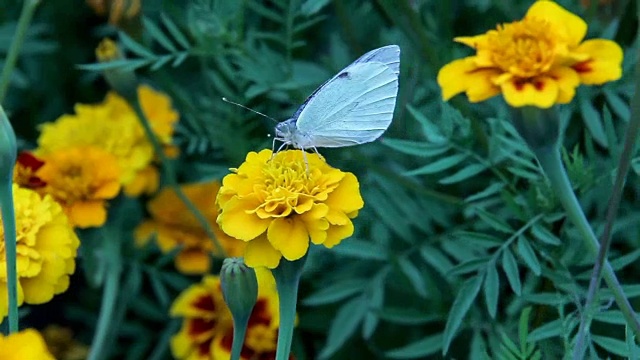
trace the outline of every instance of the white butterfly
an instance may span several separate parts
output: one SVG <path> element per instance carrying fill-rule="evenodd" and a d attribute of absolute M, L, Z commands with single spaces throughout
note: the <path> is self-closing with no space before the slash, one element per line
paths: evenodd
<path fill-rule="evenodd" d="M 384 133 L 392 121 L 397 96 L 400 59 L 400 48 L 396 45 L 390 45 L 370 51 L 359 58 L 313 92 L 290 119 L 277 124 L 275 140 L 283 142 L 281 148 L 289 144 L 300 149 L 322 147 L 339 147 L 350 146 L 374 141 Z"/>

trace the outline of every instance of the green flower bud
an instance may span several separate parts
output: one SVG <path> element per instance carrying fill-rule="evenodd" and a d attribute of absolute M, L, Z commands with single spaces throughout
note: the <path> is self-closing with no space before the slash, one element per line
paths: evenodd
<path fill-rule="evenodd" d="M 103 70 L 103 75 L 110 86 L 119 94 L 129 100 L 137 98 L 137 88 L 138 82 L 134 71 L 126 67 L 120 67 L 116 68 L 107 68 Z M 104 38 L 99 44 L 95 51 L 97 59 L 101 63 L 108 63 L 114 61 L 124 60 L 125 58 L 116 42 L 108 38 Z"/>
<path fill-rule="evenodd" d="M 258 283 L 254 269 L 250 268 L 244 264 L 243 258 L 226 258 L 223 262 L 220 274 L 221 284 L 224 299 L 230 310 L 234 319 L 234 324 L 239 325 L 248 320 L 257 301 L 258 291 Z"/>

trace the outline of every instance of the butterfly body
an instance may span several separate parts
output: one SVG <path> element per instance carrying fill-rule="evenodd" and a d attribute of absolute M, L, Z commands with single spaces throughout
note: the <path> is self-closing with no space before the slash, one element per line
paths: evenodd
<path fill-rule="evenodd" d="M 395 45 L 389 45 L 369 52 L 359 58 L 313 92 L 291 118 L 277 125 L 275 131 L 277 140 L 300 149 L 322 147 L 339 147 L 350 146 L 374 141 L 384 133 L 392 121 L 398 89 L 399 61 L 400 48 Z"/>

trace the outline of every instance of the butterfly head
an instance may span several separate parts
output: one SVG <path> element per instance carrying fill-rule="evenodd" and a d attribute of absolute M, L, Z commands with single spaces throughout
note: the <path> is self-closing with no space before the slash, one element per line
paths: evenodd
<path fill-rule="evenodd" d="M 294 146 L 294 147 L 302 149 L 309 146 L 309 137 L 301 132 L 297 127 L 296 122 L 297 118 L 291 118 L 287 120 L 279 123 L 275 126 L 275 140 L 281 141 L 285 145 L 289 144 Z"/>

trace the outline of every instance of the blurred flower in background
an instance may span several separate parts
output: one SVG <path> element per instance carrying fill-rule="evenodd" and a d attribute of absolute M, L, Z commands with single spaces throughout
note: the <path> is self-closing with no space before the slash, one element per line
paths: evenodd
<path fill-rule="evenodd" d="M 71 329 L 57 325 L 49 325 L 42 330 L 42 335 L 49 350 L 57 360 L 82 360 L 86 359 L 89 351 L 89 347 L 75 340 L 74 335 Z"/>
<path fill-rule="evenodd" d="M 70 223 L 61 206 L 48 195 L 42 196 L 33 190 L 21 188 L 14 184 L 13 191 L 16 218 L 17 238 L 18 303 L 41 304 L 50 301 L 54 295 L 66 291 L 69 285 L 69 275 L 74 273 L 76 252 L 80 243 Z M 8 305 L 6 261 L 4 240 L 0 240 L 0 318 L 7 316 Z M 4 232 L 0 222 L 0 239 L 4 238 Z"/>
<path fill-rule="evenodd" d="M 181 330 L 171 339 L 171 347 L 174 357 L 178 359 L 226 360 L 230 357 L 233 335 L 233 325 L 231 315 L 223 299 L 220 279 L 216 276 L 205 276 L 201 283 L 193 285 L 184 291 L 175 301 L 171 309 L 171 316 L 184 318 Z M 269 271 L 263 268 L 257 268 L 256 273 L 258 281 L 258 300 L 250 317 L 243 349 L 241 355 L 241 359 L 246 360 L 274 359 L 277 342 L 277 336 L 279 324 L 279 304 L 276 290 L 275 281 Z"/>
<path fill-rule="evenodd" d="M 108 16 L 109 23 L 115 26 L 118 26 L 139 16 L 142 5 L 142 0 L 87 0 L 86 2 L 93 10 L 97 15 L 104 16 Z"/>
<path fill-rule="evenodd" d="M 13 182 L 24 188 L 35 189 L 39 189 L 47 185 L 40 177 L 36 175 L 37 171 L 44 165 L 44 161 L 33 154 L 29 152 L 22 152 L 18 155 L 14 170 L 14 175 Z"/>
<path fill-rule="evenodd" d="M 87 146 L 59 150 L 45 156 L 45 164 L 37 171 L 37 175 L 46 183 L 44 192 L 50 195 L 62 205 L 71 222 L 75 226 L 82 228 L 102 226 L 107 220 L 106 200 L 116 197 L 120 190 L 120 172 L 117 160 L 113 155 L 99 148 Z"/>
<path fill-rule="evenodd" d="M 48 350 L 41 334 L 33 329 L 27 329 L 7 336 L 5 336 L 0 332 L 0 359 L 5 360 L 25 360 L 29 359 L 38 360 L 56 360 Z"/>
<path fill-rule="evenodd" d="M 115 156 L 120 170 L 120 181 L 128 196 L 137 196 L 143 193 L 151 193 L 157 190 L 158 182 L 157 170 L 151 168 L 155 157 L 152 145 L 146 137 L 143 129 L 134 111 L 123 98 L 111 91 L 102 103 L 94 105 L 77 104 L 75 108 L 76 114 L 62 116 L 52 123 L 44 124 L 38 142 L 38 149 L 34 152 L 39 156 L 46 157 L 52 153 L 67 148 L 85 146 L 97 147 Z M 142 84 L 137 90 L 141 105 L 155 134 L 161 143 L 170 152 L 174 151 L 171 143 L 175 125 L 180 115 L 172 108 L 170 99 L 165 95 Z"/>
<path fill-rule="evenodd" d="M 135 232 L 136 243 L 141 246 L 147 243 L 154 235 L 160 249 L 165 253 L 172 251 L 177 247 L 181 247 L 175 259 L 175 266 L 181 272 L 187 274 L 203 274 L 209 272 L 211 268 L 211 255 L 214 251 L 214 244 L 198 220 L 178 197 L 173 189 L 166 187 L 147 203 L 147 208 L 152 217 L 138 226 Z M 207 220 L 216 237 L 229 257 L 241 256 L 246 243 L 230 237 L 220 230 L 216 222 L 218 211 L 215 203 L 220 185 L 217 181 L 181 185 L 181 189 Z"/>
<path fill-rule="evenodd" d="M 460 93 L 465 92 L 471 102 L 480 102 L 502 93 L 506 102 L 511 106 L 518 107 L 531 105 L 542 108 L 548 108 L 555 104 L 568 103 L 574 98 L 576 88 L 581 84 L 595 85 L 619 79 L 622 73 L 621 65 L 623 57 L 623 53 L 619 45 L 610 40 L 598 39 L 582 41 L 587 31 L 587 25 L 583 20 L 551 1 L 537 1 L 531 6 L 523 20 L 499 25 L 496 30 L 491 30 L 482 35 L 467 37 L 459 37 L 454 40 L 476 49 L 476 55 L 453 61 L 440 69 L 437 80 L 442 89 L 443 99 L 447 100 Z"/>
<path fill-rule="evenodd" d="M 334 246 L 353 234 L 354 227 L 351 221 L 364 205 L 357 178 L 351 173 L 341 171 L 330 166 L 317 154 L 307 153 L 308 165 L 300 150 L 281 151 L 272 156 L 271 150 L 264 150 L 259 153 L 252 152 L 248 154 L 244 163 L 223 179 L 223 185 L 217 198 L 221 211 L 218 221 L 223 231 L 233 237 L 248 242 L 244 256 L 245 264 L 252 267 L 261 266 L 276 268 L 282 256 L 291 261 L 302 258 L 307 252 L 310 240 L 315 244 L 321 244 L 329 248 Z"/>

